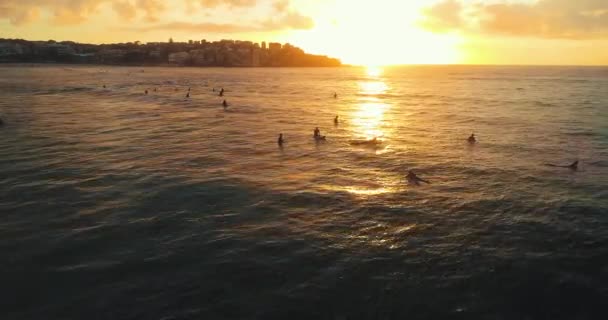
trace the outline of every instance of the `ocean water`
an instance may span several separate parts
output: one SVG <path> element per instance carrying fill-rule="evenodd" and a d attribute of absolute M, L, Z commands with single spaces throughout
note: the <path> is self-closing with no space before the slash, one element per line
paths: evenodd
<path fill-rule="evenodd" d="M 94 66 L 0 65 L 0 174 L 0 319 L 597 319 L 608 318 L 608 67 L 520 67 L 428 66 L 375 69 L 354 68 L 322 69 L 232 69 L 140 68 Z M 410 185 L 404 177 L 410 169 L 432 184 Z M 549 163 L 565 165 L 579 159 L 579 171 L 545 166 Z M 328 140 L 317 144 L 311 136 L 316 126 Z M 223 87 L 229 107 L 224 111 L 216 91 Z M 383 143 L 374 147 L 355 144 L 374 137 Z M 470 146 L 465 139 L 474 131 L 479 143 Z M 283 132 L 286 142 L 280 149 L 275 139 Z"/>

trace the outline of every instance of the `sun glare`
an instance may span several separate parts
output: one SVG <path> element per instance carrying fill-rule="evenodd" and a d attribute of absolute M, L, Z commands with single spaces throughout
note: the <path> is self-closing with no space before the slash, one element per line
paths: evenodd
<path fill-rule="evenodd" d="M 374 66 L 367 66 L 366 68 L 366 72 L 368 76 L 373 77 L 377 77 L 381 75 L 382 73 L 382 69 L 378 67 Z"/>
<path fill-rule="evenodd" d="M 328 6 L 311 15 L 315 18 L 315 29 L 291 33 L 288 37 L 298 44 L 311 51 L 321 53 L 340 58 L 343 63 L 364 66 L 380 66 L 400 64 L 443 64 L 456 63 L 463 60 L 458 49 L 462 41 L 458 35 L 442 35 L 422 30 L 419 25 L 423 2 L 387 0 L 365 1 L 335 0 L 332 6 Z"/>

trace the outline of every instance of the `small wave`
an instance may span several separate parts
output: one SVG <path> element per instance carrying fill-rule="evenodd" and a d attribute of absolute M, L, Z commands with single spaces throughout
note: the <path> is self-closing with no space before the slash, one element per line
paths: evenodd
<path fill-rule="evenodd" d="M 88 87 L 66 87 L 64 88 L 60 88 L 52 89 L 45 91 L 41 91 L 34 94 L 38 95 L 47 95 L 62 94 L 78 92 L 83 92 L 92 91 L 95 89 Z"/>
<path fill-rule="evenodd" d="M 534 101 L 534 104 L 538 105 L 536 106 L 547 107 L 553 107 L 557 106 L 555 104 L 543 101 Z"/>
<path fill-rule="evenodd" d="M 599 135 L 595 132 L 590 130 L 579 130 L 581 131 L 566 132 L 566 135 L 571 136 L 593 137 L 597 136 Z"/>

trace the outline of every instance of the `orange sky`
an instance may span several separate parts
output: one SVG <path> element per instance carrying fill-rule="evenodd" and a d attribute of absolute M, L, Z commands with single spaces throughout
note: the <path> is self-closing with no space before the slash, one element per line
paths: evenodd
<path fill-rule="evenodd" d="M 53 39 L 97 43 L 140 41 L 165 41 L 172 37 L 178 41 L 206 39 L 210 40 L 229 39 L 288 42 L 301 47 L 309 52 L 324 54 L 340 58 L 346 63 L 372 65 L 429 63 L 518 64 L 608 65 L 608 1 L 602 0 L 341 0 L 178 0 L 171 1 L 153 0 L 0 0 L 0 37 L 39 40 Z"/>

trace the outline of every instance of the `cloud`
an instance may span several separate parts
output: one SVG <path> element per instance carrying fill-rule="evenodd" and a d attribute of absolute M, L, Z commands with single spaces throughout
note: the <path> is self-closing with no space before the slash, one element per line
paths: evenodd
<path fill-rule="evenodd" d="M 115 1 L 112 6 L 113 10 L 122 18 L 129 21 L 133 19 L 137 14 L 137 10 L 136 8 L 131 2 L 127 1 Z"/>
<path fill-rule="evenodd" d="M 0 19 L 8 20 L 12 25 L 23 25 L 39 19 L 43 11 L 49 13 L 51 23 L 58 25 L 76 25 L 84 22 L 92 15 L 96 14 L 99 8 L 106 5 L 111 8 L 122 21 L 131 21 L 139 17 L 149 23 L 158 23 L 165 12 L 169 9 L 185 10 L 194 13 L 202 9 L 213 9 L 250 8 L 263 3 L 268 5 L 268 14 L 276 17 L 254 25 L 254 29 L 267 29 L 274 28 L 279 29 L 290 28 L 297 29 L 308 28 L 312 26 L 312 20 L 290 9 L 290 0 L 190 0 L 172 1 L 170 7 L 165 0 L 0 0 Z M 203 30 L 209 29 L 216 30 L 216 26 L 226 26 L 228 30 L 234 30 L 242 27 L 238 25 L 226 24 L 202 23 L 198 24 L 192 24 Z M 174 28 L 185 28 L 187 24 L 164 24 Z"/>
<path fill-rule="evenodd" d="M 273 3 L 273 8 L 278 12 L 284 12 L 288 10 L 290 3 L 290 1 L 288 0 L 278 0 Z"/>
<path fill-rule="evenodd" d="M 426 19 L 422 21 L 422 25 L 426 28 L 440 32 L 460 27 L 464 22 L 461 13 L 463 6 L 458 2 L 454 0 L 446 0 L 423 10 L 423 14 L 425 15 Z"/>
<path fill-rule="evenodd" d="M 34 21 L 40 17 L 40 12 L 44 10 L 51 13 L 51 21 L 56 24 L 63 25 L 76 24 L 85 21 L 88 16 L 96 11 L 100 4 L 109 0 L 0 0 L 0 19 L 6 19 L 14 25 L 19 25 Z"/>
<path fill-rule="evenodd" d="M 220 6 L 239 7 L 250 7 L 256 5 L 257 1 L 255 0 L 192 0 L 195 2 L 199 2 L 203 7 L 212 8 Z"/>
<path fill-rule="evenodd" d="M 289 29 L 310 29 L 314 27 L 314 22 L 312 18 L 303 15 L 299 13 L 294 11 L 290 11 L 278 19 L 273 19 L 265 21 L 262 25 L 266 28 L 270 30 Z"/>
<path fill-rule="evenodd" d="M 7 19 L 12 25 L 20 26 L 36 20 L 39 16 L 39 10 L 36 8 L 31 8 L 14 6 L 10 6 L 10 4 L 0 2 L 0 19 Z"/>
<path fill-rule="evenodd" d="M 206 23 L 175 22 L 174 22 L 163 23 L 145 26 L 128 28 L 127 31 L 146 32 L 164 30 L 173 31 L 203 32 L 212 33 L 234 33 L 255 31 L 259 31 L 257 27 L 253 26 L 234 24 Z"/>
<path fill-rule="evenodd" d="M 314 21 L 309 17 L 304 16 L 294 12 L 290 12 L 277 19 L 273 19 L 250 24 L 233 24 L 211 23 L 199 23 L 181 22 L 177 21 L 168 23 L 163 23 L 145 26 L 127 28 L 126 31 L 147 32 L 163 30 L 168 30 L 207 33 L 233 33 L 256 32 L 266 32 L 287 29 L 311 29 L 314 25 Z"/>
<path fill-rule="evenodd" d="M 470 33 L 481 33 L 528 37 L 551 38 L 585 39 L 592 38 L 608 38 L 608 1 L 604 0 L 541 0 L 531 3 L 512 2 L 486 3 L 479 2 L 467 5 L 455 0 L 445 0 L 423 10 L 424 18 L 420 24 L 425 28 L 435 32 L 459 31 Z"/>
<path fill-rule="evenodd" d="M 164 9 L 165 11 L 165 6 L 161 0 L 137 0 L 136 5 L 138 9 L 145 12 L 145 17 L 148 22 L 155 22 L 159 20 L 158 16 Z"/>

